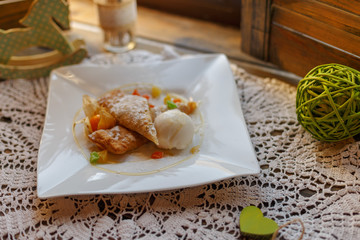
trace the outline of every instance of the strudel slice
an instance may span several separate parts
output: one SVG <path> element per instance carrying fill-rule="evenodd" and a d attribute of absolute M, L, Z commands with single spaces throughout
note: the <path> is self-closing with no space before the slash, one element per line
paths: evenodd
<path fill-rule="evenodd" d="M 108 109 L 111 114 L 115 117 L 118 123 L 123 126 L 140 134 L 151 141 L 158 145 L 157 133 L 152 119 L 147 99 L 143 97 L 135 95 L 123 95 L 118 92 L 110 93 L 99 99 L 99 103 L 103 106 Z"/>
<path fill-rule="evenodd" d="M 148 141 L 146 138 L 135 132 L 128 130 L 125 128 L 118 125 L 110 129 L 101 129 L 96 131 L 92 133 L 88 136 L 90 140 L 102 149 L 105 149 L 112 153 L 118 154 L 122 154 L 131 150 L 135 149 L 139 147 Z"/>

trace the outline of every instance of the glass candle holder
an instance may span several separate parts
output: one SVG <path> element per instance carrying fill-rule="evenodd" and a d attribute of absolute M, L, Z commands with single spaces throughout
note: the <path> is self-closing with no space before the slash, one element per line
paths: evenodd
<path fill-rule="evenodd" d="M 135 31 L 137 16 L 137 7 L 136 0 L 95 0 L 97 7 L 99 19 L 100 26 L 103 31 L 104 45 L 104 49 L 111 52 L 120 53 L 128 51 L 134 48 L 136 44 L 135 41 Z"/>

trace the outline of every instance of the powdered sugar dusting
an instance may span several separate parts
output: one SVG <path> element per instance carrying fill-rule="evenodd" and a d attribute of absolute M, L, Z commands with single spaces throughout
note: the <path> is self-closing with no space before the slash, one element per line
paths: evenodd
<path fill-rule="evenodd" d="M 110 129 L 101 129 L 94 132 L 89 135 L 89 139 L 97 145 L 102 148 L 106 149 L 112 153 L 121 154 L 138 147 L 145 143 L 147 140 L 143 137 L 137 133 L 129 130 L 118 125 Z"/>
<path fill-rule="evenodd" d="M 113 94 L 112 97 L 107 96 L 106 98 L 102 98 L 99 102 L 104 106 L 108 108 L 110 112 L 117 120 L 119 124 L 140 134 L 157 144 L 158 142 L 156 135 L 156 131 L 150 112 L 147 100 L 141 96 L 133 95 L 124 95 L 120 97 L 116 94 Z"/>

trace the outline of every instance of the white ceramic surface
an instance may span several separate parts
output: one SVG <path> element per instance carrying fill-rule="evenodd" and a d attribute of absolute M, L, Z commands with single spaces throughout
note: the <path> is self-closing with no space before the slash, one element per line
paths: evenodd
<path fill-rule="evenodd" d="M 50 79 L 50 86 L 45 124 L 39 150 L 38 165 L 37 193 L 40 198 L 69 195 L 109 193 L 132 193 L 168 190 L 199 185 L 234 177 L 259 173 L 259 166 L 247 130 L 232 73 L 227 58 L 223 55 L 201 55 L 160 62 L 122 66 L 118 65 L 106 66 L 73 66 L 60 68 L 52 72 Z M 153 167 L 158 163 L 146 162 L 141 159 L 137 161 L 123 162 L 106 166 L 107 171 L 91 165 L 82 153 L 73 137 L 72 126 L 76 113 L 81 107 L 83 94 L 94 96 L 99 96 L 107 91 L 122 85 L 137 82 L 154 84 L 164 89 L 181 94 L 200 102 L 199 108 L 204 120 L 202 131 L 203 140 L 199 152 L 180 162 L 161 171 L 156 171 L 150 174 L 130 175 L 117 173 L 125 169 L 129 172 L 146 172 L 146 163 Z M 111 172 L 113 167 L 115 172 Z"/>

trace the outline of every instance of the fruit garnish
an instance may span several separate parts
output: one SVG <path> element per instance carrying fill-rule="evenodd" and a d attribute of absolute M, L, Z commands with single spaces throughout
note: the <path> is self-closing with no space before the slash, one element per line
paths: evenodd
<path fill-rule="evenodd" d="M 99 108 L 100 110 L 100 106 L 97 101 L 97 100 L 87 95 L 84 95 L 82 101 L 83 99 L 83 110 L 85 114 L 88 118 L 90 118 L 95 115 L 98 114 Z"/>
<path fill-rule="evenodd" d="M 150 96 L 146 94 L 143 94 L 142 97 L 147 98 L 145 99 L 150 100 Z"/>
<path fill-rule="evenodd" d="M 154 152 L 151 156 L 152 159 L 160 159 L 164 157 L 164 153 L 160 151 L 156 151 L 158 152 Z"/>
<path fill-rule="evenodd" d="M 90 163 L 92 164 L 103 163 L 107 163 L 107 150 L 102 150 L 104 151 L 97 152 L 95 151 L 90 153 Z"/>
<path fill-rule="evenodd" d="M 99 113 L 100 116 L 100 120 L 97 126 L 97 129 L 108 129 L 114 127 L 116 124 L 116 119 L 107 111 L 103 108 L 100 108 Z"/>
<path fill-rule="evenodd" d="M 90 118 L 90 120 L 91 130 L 94 131 L 96 131 L 98 129 L 98 125 L 100 121 L 100 115 L 98 114 L 95 115 Z"/>
<path fill-rule="evenodd" d="M 98 152 L 91 152 L 90 155 L 90 163 L 94 164 L 98 162 L 96 161 L 98 161 L 100 157 Z"/>
<path fill-rule="evenodd" d="M 140 96 L 140 94 L 137 89 L 134 89 L 133 93 L 131 94 L 134 95 Z"/>
<path fill-rule="evenodd" d="M 167 101 L 171 101 L 171 97 L 168 93 L 164 98 L 164 104 L 167 104 Z"/>
<path fill-rule="evenodd" d="M 190 101 L 189 103 L 188 101 L 189 113 L 189 114 L 193 113 L 197 107 L 197 103 L 192 101 Z"/>
<path fill-rule="evenodd" d="M 173 101 L 169 100 L 166 101 L 166 102 L 168 109 L 176 109 L 177 107 L 177 106 Z"/>
<path fill-rule="evenodd" d="M 151 94 L 153 98 L 156 98 L 160 96 L 162 91 L 159 87 L 153 86 L 151 90 Z"/>
<path fill-rule="evenodd" d="M 198 146 L 195 146 L 190 149 L 190 153 L 193 154 L 195 154 L 199 152 L 200 150 L 200 145 L 196 145 Z"/>

